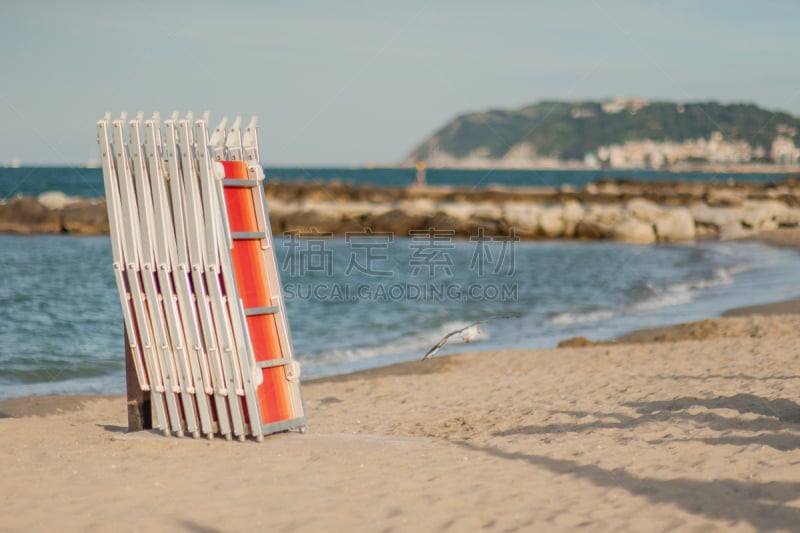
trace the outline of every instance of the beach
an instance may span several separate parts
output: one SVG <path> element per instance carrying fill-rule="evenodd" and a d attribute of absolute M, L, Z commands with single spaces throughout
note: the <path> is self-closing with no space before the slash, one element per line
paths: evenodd
<path fill-rule="evenodd" d="M 18 398 L 0 402 L 0 510 L 2 531 L 46 531 L 55 527 L 67 531 L 259 531 L 474 531 L 574 531 L 793 531 L 800 523 L 800 315 L 796 305 L 781 303 L 693 324 L 639 332 L 639 337 L 579 348 L 487 351 L 448 356 L 308 381 L 302 387 L 309 419 L 307 434 L 293 432 L 267 437 L 262 444 L 167 438 L 154 432 L 126 433 L 126 404 L 123 396 Z M 782 244 L 797 244 L 797 232 L 781 234 Z"/>

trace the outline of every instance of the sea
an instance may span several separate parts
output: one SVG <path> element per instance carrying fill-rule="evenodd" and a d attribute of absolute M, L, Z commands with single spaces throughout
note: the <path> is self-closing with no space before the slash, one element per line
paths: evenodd
<path fill-rule="evenodd" d="M 800 297 L 800 255 L 796 251 L 771 247 L 759 242 L 707 242 L 646 246 L 607 242 L 525 242 L 510 236 L 466 240 L 440 234 L 424 236 L 378 236 L 367 239 L 274 237 L 296 358 L 301 363 L 304 380 L 419 359 L 448 334 L 477 323 L 463 332 L 451 335 L 434 356 L 502 349 L 554 348 L 560 340 L 576 336 L 605 341 L 632 330 L 713 317 L 730 308 Z M 107 236 L 0 234 L 0 265 L 4 266 L 0 289 L 0 399 L 30 395 L 123 393 L 124 389 L 123 332 L 119 298 L 112 273 L 110 244 Z M 728 181 L 766 181 L 786 178 L 780 174 L 693 174 L 634 171 L 537 171 L 429 169 L 429 184 L 473 186 L 580 186 L 603 177 L 621 177 L 644 180 Z M 61 191 L 70 196 L 103 197 L 100 169 L 68 167 L 0 168 L 0 201 L 19 194 L 37 195 L 47 191 Z M 408 185 L 415 179 L 413 169 L 337 169 L 267 168 L 269 179 Z"/>

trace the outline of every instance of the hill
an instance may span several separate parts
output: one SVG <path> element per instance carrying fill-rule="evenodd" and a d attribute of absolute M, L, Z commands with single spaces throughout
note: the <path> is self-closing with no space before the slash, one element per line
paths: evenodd
<path fill-rule="evenodd" d="M 565 102 L 545 101 L 516 110 L 493 110 L 460 115 L 445 125 L 410 153 L 405 162 L 426 161 L 433 166 L 478 166 L 482 163 L 493 163 L 503 166 L 520 166 L 564 162 L 584 162 L 591 166 L 623 167 L 627 166 L 664 167 L 683 161 L 727 163 L 766 162 L 774 161 L 792 165 L 800 160 L 800 151 L 793 145 L 800 127 L 800 119 L 784 112 L 773 112 L 751 104 L 649 102 L 639 99 L 619 99 L 602 102 L 586 101 Z"/>

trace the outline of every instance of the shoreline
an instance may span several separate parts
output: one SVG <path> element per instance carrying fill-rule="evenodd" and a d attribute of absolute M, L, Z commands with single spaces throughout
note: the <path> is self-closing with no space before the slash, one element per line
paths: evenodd
<path fill-rule="evenodd" d="M 703 340 L 713 334 L 717 334 L 718 330 L 714 325 L 721 319 L 781 315 L 800 315 L 800 297 L 759 305 L 730 308 L 718 316 L 696 321 L 633 330 L 608 341 L 592 342 L 567 347 L 610 346 L 624 344 L 661 343 L 685 340 Z M 425 361 L 407 361 L 361 370 L 302 380 L 302 386 L 330 383 L 345 383 L 357 380 L 375 380 L 395 376 L 415 376 L 442 373 L 458 358 L 468 354 L 479 354 L 497 351 L 492 349 L 475 352 L 467 352 L 433 357 Z M 50 414 L 80 410 L 86 402 L 104 399 L 124 401 L 125 394 L 53 394 L 55 395 L 22 396 L 4 399 L 0 399 L 0 419 L 8 417 L 46 416 Z M 524 350 L 538 352 L 543 351 L 558 350 L 562 348 Z"/>
<path fill-rule="evenodd" d="M 568 344 L 563 348 L 580 348 L 590 346 L 612 346 L 626 344 L 662 343 L 684 341 L 701 341 L 717 335 L 719 322 L 731 318 L 768 317 L 778 315 L 800 315 L 800 297 L 763 304 L 730 308 L 716 316 L 700 320 L 632 330 L 609 341 L 591 341 Z M 303 380 L 302 386 L 330 383 L 345 383 L 357 380 L 373 380 L 396 376 L 415 376 L 441 373 L 445 371 L 461 356 L 494 352 L 498 350 L 489 349 L 473 352 L 467 352 L 436 356 L 424 361 L 416 360 L 400 362 L 382 366 Z M 0 419 L 33 416 L 46 416 L 50 414 L 80 410 L 86 402 L 105 399 L 116 400 L 125 399 L 125 394 L 63 394 L 23 396 L 0 399 Z M 564 349 L 560 346 L 553 348 L 513 350 L 538 352 Z M 793 248 L 800 250 L 800 245 L 794 244 Z"/>
<path fill-rule="evenodd" d="M 757 305 L 736 307 L 724 310 L 720 315 L 685 323 L 673 323 L 655 327 L 631 330 L 607 341 L 595 341 L 582 336 L 562 339 L 554 349 L 633 343 L 662 342 L 692 339 L 702 339 L 706 336 L 716 334 L 716 329 L 713 325 L 710 330 L 704 326 L 720 319 L 761 315 L 800 314 L 800 297 Z M 0 420 L 8 413 L 29 413 L 23 416 L 41 416 L 55 411 L 79 409 L 81 404 L 92 399 L 109 397 L 122 398 L 124 394 L 99 394 L 65 394 L 18 396 L 0 400 Z M 391 375 L 418 375 L 438 372 L 439 366 L 435 361 L 462 356 L 463 352 L 446 356 L 435 357 L 423 362 L 413 360 L 360 370 L 302 380 L 302 384 L 343 382 L 355 379 L 376 379 Z M 800 228 L 784 228 L 776 230 L 765 231 L 745 239 L 763 242 L 771 246 L 796 250 L 800 254 Z M 476 353 L 491 352 L 496 350 L 488 349 Z M 530 349 L 538 352 L 543 349 Z"/>

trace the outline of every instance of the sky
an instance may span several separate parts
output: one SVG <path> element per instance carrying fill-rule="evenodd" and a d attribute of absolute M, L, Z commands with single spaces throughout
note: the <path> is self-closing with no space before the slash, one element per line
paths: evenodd
<path fill-rule="evenodd" d="M 800 115 L 800 1 L 575 1 L 349 1 L 248 1 L 136 2 L 3 0 L 0 13 L 0 164 L 19 159 L 24 164 L 79 164 L 98 157 L 95 124 L 107 111 L 169 115 L 174 111 L 210 112 L 212 124 L 226 115 L 258 115 L 262 163 L 268 166 L 353 166 L 396 163 L 449 120 L 464 112 L 518 108 L 544 99 L 597 100 L 625 96 L 681 102 L 708 101 L 755 103 L 765 108 Z"/>

